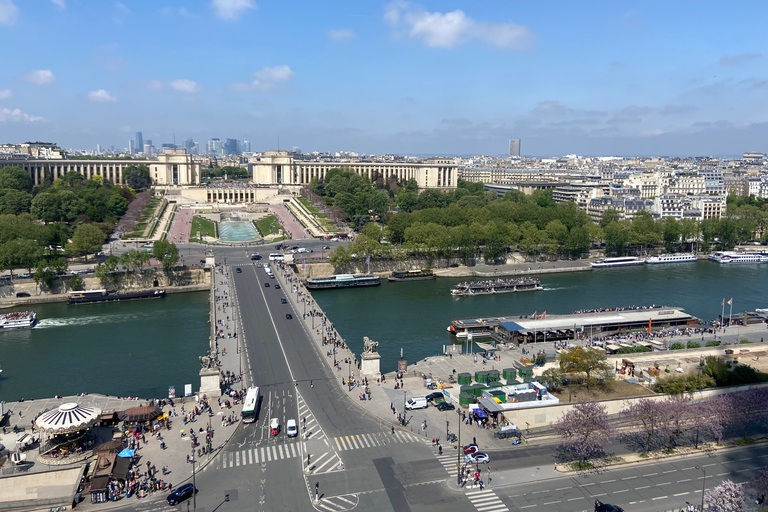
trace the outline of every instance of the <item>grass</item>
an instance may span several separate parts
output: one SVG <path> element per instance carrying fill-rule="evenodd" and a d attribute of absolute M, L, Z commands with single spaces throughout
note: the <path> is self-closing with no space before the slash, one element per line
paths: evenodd
<path fill-rule="evenodd" d="M 301 197 L 300 196 L 299 200 L 307 209 L 311 213 L 317 217 L 321 219 L 325 219 L 326 218 L 325 214 L 321 213 L 318 208 L 311 203 L 307 198 Z"/>
<path fill-rule="evenodd" d="M 204 218 L 196 216 L 193 217 L 190 235 L 198 238 L 198 232 L 201 237 L 207 236 L 212 237 L 216 237 L 216 226 L 214 222 Z"/>
<path fill-rule="evenodd" d="M 265 237 L 272 234 L 278 234 L 283 227 L 278 220 L 276 216 L 272 215 L 266 217 L 255 222 L 256 226 L 262 237 Z"/>

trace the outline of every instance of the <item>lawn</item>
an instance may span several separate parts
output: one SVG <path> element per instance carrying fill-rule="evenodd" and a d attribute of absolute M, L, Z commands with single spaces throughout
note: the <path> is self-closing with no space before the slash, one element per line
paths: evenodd
<path fill-rule="evenodd" d="M 266 217 L 255 222 L 256 226 L 262 237 L 265 237 L 271 234 L 278 234 L 281 229 L 283 228 L 276 216 L 272 215 Z"/>
<path fill-rule="evenodd" d="M 639 384 L 630 383 L 623 380 L 617 380 L 606 385 L 595 384 L 591 385 L 589 391 L 584 384 L 573 384 L 571 403 L 575 403 L 582 399 L 587 401 L 623 398 L 656 394 L 650 390 Z M 565 386 L 557 392 L 549 392 L 560 399 L 561 403 L 568 403 L 569 397 L 569 391 L 568 386 Z"/>
<path fill-rule="evenodd" d="M 199 232 L 201 238 L 202 237 L 207 236 L 212 237 L 216 237 L 216 226 L 214 222 L 204 218 L 195 216 L 193 218 L 190 235 L 191 236 L 197 237 Z"/>
<path fill-rule="evenodd" d="M 311 203 L 308 199 L 302 197 L 298 199 L 307 209 L 311 213 L 315 216 L 321 219 L 326 218 L 325 214 L 321 213 L 318 208 Z"/>

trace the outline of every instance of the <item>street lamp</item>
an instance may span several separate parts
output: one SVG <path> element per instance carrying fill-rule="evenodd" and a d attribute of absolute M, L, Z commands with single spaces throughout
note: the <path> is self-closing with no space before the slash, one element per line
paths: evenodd
<path fill-rule="evenodd" d="M 461 419 L 461 414 L 459 409 L 457 409 L 457 414 L 459 415 L 458 426 L 459 424 L 458 433 L 457 456 L 457 483 L 460 487 L 461 483 L 461 454 L 462 450 L 461 439 L 461 431 L 460 427 L 462 422 Z"/>
<path fill-rule="evenodd" d="M 704 467 L 694 466 L 698 469 L 700 469 L 703 471 L 702 488 L 701 509 L 702 512 L 704 511 L 704 501 L 705 487 L 706 471 Z"/>
<path fill-rule="evenodd" d="M 352 387 L 351 378 L 351 360 L 352 359 L 348 358 L 348 391 L 351 391 L 351 385 Z M 335 346 L 333 350 L 334 352 L 334 357 L 335 355 Z"/>
<path fill-rule="evenodd" d="M 193 472 L 193 510 L 196 511 L 196 476 L 195 465 L 196 461 L 194 457 L 194 445 L 192 448 L 192 456 L 190 459 L 191 464 L 192 462 Z"/>

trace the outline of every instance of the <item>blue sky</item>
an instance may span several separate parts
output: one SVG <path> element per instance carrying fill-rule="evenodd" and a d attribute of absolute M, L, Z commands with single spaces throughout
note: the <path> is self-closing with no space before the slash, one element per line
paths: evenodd
<path fill-rule="evenodd" d="M 521 138 L 524 155 L 736 155 L 753 150 L 768 152 L 768 41 L 760 24 L 768 14 L 768 1 L 713 2 L 428 1 L 423 2 L 352 0 L 347 1 L 163 0 L 0 0 L 0 46 L 5 50 L 0 81 L 0 142 L 54 141 L 66 148 L 124 147 L 137 129 L 156 145 L 192 137 L 204 146 L 209 137 L 247 138 L 257 150 L 296 146 L 305 151 L 357 151 L 363 153 L 437 154 L 504 154 L 510 138 Z"/>

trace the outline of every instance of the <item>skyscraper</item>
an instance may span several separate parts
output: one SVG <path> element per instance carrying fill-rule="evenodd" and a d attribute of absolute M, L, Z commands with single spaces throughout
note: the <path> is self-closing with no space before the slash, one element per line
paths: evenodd
<path fill-rule="evenodd" d="M 133 139 L 129 139 L 128 149 L 128 153 L 131 154 L 135 154 L 135 140 Z"/>
<path fill-rule="evenodd" d="M 207 146 L 207 153 L 211 155 L 219 157 L 222 156 L 222 146 L 221 142 L 219 138 L 213 138 L 208 141 Z"/>
<path fill-rule="evenodd" d="M 243 139 L 242 144 L 242 151 L 245 153 L 250 153 L 251 151 L 251 144 L 249 140 Z"/>
<path fill-rule="evenodd" d="M 227 138 L 225 141 L 223 148 L 224 150 L 224 154 L 229 155 L 233 155 L 240 154 L 239 147 L 239 142 L 237 139 Z"/>
<path fill-rule="evenodd" d="M 134 149 L 136 153 L 142 152 L 144 147 L 143 135 L 141 131 L 137 132 L 136 132 L 134 140 Z"/>
<path fill-rule="evenodd" d="M 511 139 L 509 142 L 509 157 L 519 157 L 521 148 L 521 139 Z"/>

